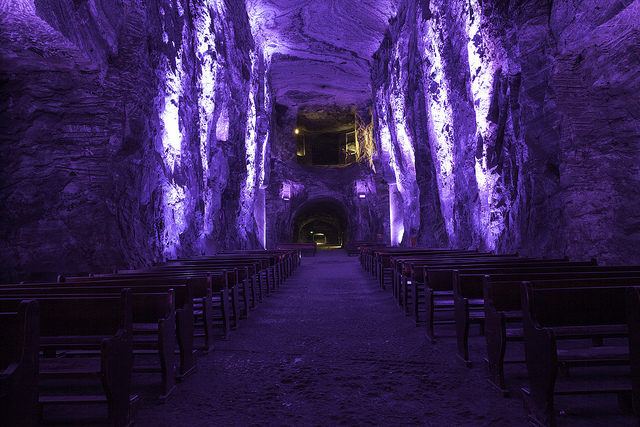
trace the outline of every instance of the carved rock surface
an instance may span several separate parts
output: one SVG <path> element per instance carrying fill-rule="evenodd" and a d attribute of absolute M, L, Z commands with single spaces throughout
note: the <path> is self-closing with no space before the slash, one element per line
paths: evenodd
<path fill-rule="evenodd" d="M 138 267 L 165 257 L 192 255 L 221 248 L 256 247 L 258 231 L 253 216 L 255 190 L 263 179 L 263 148 L 269 128 L 270 106 L 266 67 L 260 48 L 255 44 L 243 2 L 105 0 L 93 3 L 68 0 L 8 0 L 0 2 L 0 183 L 0 261 L 0 279 L 23 280 L 37 272 L 68 273 L 109 271 L 120 267 Z"/>
<path fill-rule="evenodd" d="M 265 40 L 265 50 L 269 55 L 273 55 L 272 72 L 274 95 L 278 103 L 288 105 L 332 105 L 366 104 L 371 100 L 370 77 L 371 57 L 378 47 L 386 29 L 388 19 L 395 13 L 395 0 L 298 0 L 290 1 L 268 0 L 247 0 L 247 7 L 252 20 Z"/>
<path fill-rule="evenodd" d="M 638 114 L 640 103 L 640 1 L 626 0 L 617 2 L 524 0 L 515 2 L 487 1 L 456 2 L 435 0 L 428 2 L 403 1 L 376 58 L 373 75 L 380 160 L 391 165 L 385 173 L 403 185 L 404 227 L 428 242 L 448 241 L 454 247 L 472 247 L 539 256 L 569 256 L 577 260 L 593 257 L 608 263 L 640 261 L 637 244 L 640 206 L 638 201 L 640 121 Z M 431 152 L 432 163 L 417 160 L 421 151 Z M 421 173 L 413 170 L 412 166 L 424 165 Z M 412 203 L 417 193 L 420 203 Z"/>

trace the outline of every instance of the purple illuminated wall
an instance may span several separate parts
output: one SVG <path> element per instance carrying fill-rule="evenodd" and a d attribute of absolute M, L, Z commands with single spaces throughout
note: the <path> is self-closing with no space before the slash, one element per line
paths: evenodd
<path fill-rule="evenodd" d="M 265 180 L 264 165 L 269 151 L 265 148 L 271 113 L 267 63 L 262 54 L 262 43 L 255 40 L 243 2 L 179 0 L 76 2 L 69 0 L 1 1 L 0 6 L 0 108 L 4 113 L 1 121 L 0 255 L 3 277 L 22 278 L 32 271 L 73 272 L 108 271 L 115 267 L 138 266 L 170 256 L 186 256 L 224 248 L 261 247 L 260 225 L 254 214 L 254 194 Z"/>
<path fill-rule="evenodd" d="M 405 230 L 415 233 L 424 244 L 447 243 L 456 247 L 473 247 L 535 255 L 566 255 L 576 258 L 596 257 L 606 262 L 637 262 L 640 258 L 637 242 L 640 217 L 638 160 L 640 132 L 636 113 L 640 90 L 640 71 L 637 66 L 640 2 L 632 1 L 609 3 L 586 1 L 574 4 L 546 1 L 503 2 L 490 0 L 413 2 L 404 0 L 375 59 L 373 78 L 380 161 L 392 163 L 385 173 L 398 184 Z M 414 172 L 409 154 L 412 149 L 422 170 Z"/>

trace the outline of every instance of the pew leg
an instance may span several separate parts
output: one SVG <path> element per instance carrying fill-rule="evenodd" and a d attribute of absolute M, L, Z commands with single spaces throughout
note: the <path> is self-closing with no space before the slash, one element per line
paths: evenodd
<path fill-rule="evenodd" d="M 249 286 L 247 280 L 248 279 L 246 279 L 242 281 L 243 296 L 242 294 L 242 318 L 245 319 L 248 317 L 249 307 Z"/>
<path fill-rule="evenodd" d="M 175 388 L 176 374 L 176 360 L 175 356 L 176 340 L 176 319 L 172 316 L 166 319 L 160 319 L 158 327 L 158 348 L 160 363 L 162 377 L 163 391 L 160 397 L 162 401 L 166 400 Z"/>
<path fill-rule="evenodd" d="M 503 315 L 492 310 L 485 310 L 485 337 L 487 345 L 487 356 L 486 363 L 489 382 L 501 392 L 505 397 L 508 396 L 508 391 L 505 386 L 504 373 L 504 360 L 507 342 L 506 337 L 506 322 Z"/>
<path fill-rule="evenodd" d="M 406 316 L 410 316 L 412 314 L 411 307 L 410 307 L 412 302 L 413 304 L 412 293 L 412 288 L 408 285 L 407 280 L 403 280 L 403 301 L 404 311 Z"/>
<path fill-rule="evenodd" d="M 419 309 L 419 294 L 418 283 L 412 280 L 411 281 L 410 285 L 412 295 L 413 303 L 414 319 L 415 317 L 416 326 L 418 326 L 420 322 Z"/>
<path fill-rule="evenodd" d="M 525 321 L 525 345 L 526 361 L 529 380 L 529 389 L 522 389 L 525 398 L 525 402 L 530 416 L 537 424 L 555 427 L 554 404 L 554 391 L 558 368 L 557 351 L 553 332 L 543 328 L 539 329 Z"/>
<path fill-rule="evenodd" d="M 204 327 L 205 343 L 205 353 L 213 352 L 214 346 L 213 316 L 212 296 L 209 290 L 206 295 L 203 299 L 202 306 Z"/>
<path fill-rule="evenodd" d="M 392 271 L 391 278 L 392 295 L 395 299 L 397 297 L 396 278 L 396 273 L 394 268 Z"/>
<path fill-rule="evenodd" d="M 266 293 L 267 296 L 270 296 L 271 292 L 271 288 L 270 277 L 269 271 L 270 267 L 265 270 L 264 275 L 265 277 Z"/>
<path fill-rule="evenodd" d="M 231 324 L 230 320 L 231 316 L 231 312 L 229 304 L 229 297 L 228 290 L 224 289 L 220 291 L 221 301 L 221 308 L 223 320 L 223 334 L 225 339 L 228 339 L 231 329 Z"/>
<path fill-rule="evenodd" d="M 433 291 L 429 288 L 425 288 L 425 294 L 426 316 L 426 324 L 427 338 L 432 342 L 430 343 L 435 343 L 434 328 L 434 312 L 435 312 Z"/>
<path fill-rule="evenodd" d="M 251 298 L 250 307 L 252 310 L 256 308 L 257 295 L 256 290 L 256 283 L 253 276 L 248 280 L 250 280 Z"/>
<path fill-rule="evenodd" d="M 240 314 L 240 302 L 238 286 L 236 284 L 230 291 L 231 306 L 233 319 L 232 326 L 233 328 L 237 328 L 239 326 Z"/>
<path fill-rule="evenodd" d="M 456 297 L 454 303 L 455 319 L 458 357 L 466 367 L 471 367 L 471 362 L 469 358 L 468 343 L 470 317 L 469 319 L 469 308 L 468 299 Z"/>
<path fill-rule="evenodd" d="M 263 301 L 263 286 L 262 273 L 257 271 L 256 275 L 256 279 L 258 290 L 258 300 L 261 304 Z"/>
<path fill-rule="evenodd" d="M 189 309 L 178 309 L 176 312 L 176 334 L 178 346 L 180 353 L 180 373 L 178 378 L 181 379 L 193 372 L 195 368 L 195 364 L 193 338 L 194 325 L 193 324 L 193 311 L 189 312 Z"/>
<path fill-rule="evenodd" d="M 105 340 L 102 345 L 101 354 L 101 377 L 103 386 L 107 399 L 109 419 L 111 426 L 116 427 L 128 426 L 133 420 L 130 420 L 130 403 L 131 381 L 133 362 L 133 357 L 132 338 L 124 334 L 119 334 L 115 336 Z"/>

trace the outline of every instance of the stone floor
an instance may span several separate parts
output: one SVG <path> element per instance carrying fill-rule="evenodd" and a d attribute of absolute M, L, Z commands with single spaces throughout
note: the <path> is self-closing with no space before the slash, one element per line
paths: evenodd
<path fill-rule="evenodd" d="M 452 328 L 434 346 L 426 342 L 424 330 L 415 326 L 394 303 L 389 291 L 380 291 L 376 281 L 363 271 L 355 257 L 348 257 L 341 251 L 328 251 L 302 260 L 302 265 L 277 292 L 260 305 L 227 341 L 219 341 L 214 352 L 199 358 L 198 372 L 181 383 L 167 403 L 159 404 L 150 396 L 145 397 L 137 417 L 137 426 L 152 426 L 347 425 L 527 426 L 526 415 L 519 397 L 502 398 L 485 381 L 480 354 L 476 354 L 474 368 L 466 368 L 457 362 Z M 470 348 L 478 353 L 482 350 L 481 337 L 477 337 Z M 569 419 L 567 425 L 583 425 L 588 418 Z M 608 425 L 606 417 L 601 424 L 596 416 L 588 425 Z"/>

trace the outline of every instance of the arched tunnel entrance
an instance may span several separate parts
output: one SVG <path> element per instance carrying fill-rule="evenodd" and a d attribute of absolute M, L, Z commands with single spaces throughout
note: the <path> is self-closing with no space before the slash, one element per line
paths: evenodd
<path fill-rule="evenodd" d="M 326 247 L 341 247 L 346 239 L 348 239 L 349 230 L 349 226 L 345 209 L 343 205 L 337 200 L 330 198 L 321 198 L 317 199 L 313 199 L 305 203 L 296 211 L 293 221 L 293 233 L 294 241 L 299 242 L 316 242 L 319 248 Z"/>

